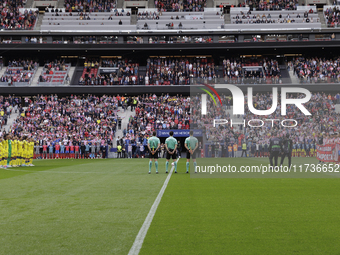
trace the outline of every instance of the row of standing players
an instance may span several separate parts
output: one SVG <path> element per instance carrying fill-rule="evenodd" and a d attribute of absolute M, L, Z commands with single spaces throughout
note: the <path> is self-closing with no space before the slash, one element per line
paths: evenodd
<path fill-rule="evenodd" d="M 281 160 L 280 165 L 282 165 L 286 156 L 288 159 L 288 165 L 291 166 L 291 162 L 293 147 L 293 142 L 290 138 L 288 133 L 284 139 L 282 139 L 277 137 L 275 132 L 270 140 L 269 147 L 269 160 L 271 166 L 278 165 L 278 157 L 281 156 Z M 169 136 L 165 141 L 166 155 L 166 173 L 168 173 L 169 160 L 172 158 L 175 171 L 177 174 L 177 155 L 176 151 L 177 147 L 177 140 L 173 137 L 173 133 L 174 132 L 170 131 Z M 193 135 L 193 131 L 190 131 L 190 136 L 186 138 L 184 146 L 187 150 L 187 154 L 186 173 L 189 173 L 190 158 L 192 158 L 194 163 L 195 173 L 197 164 L 196 161 L 196 150 L 198 146 L 198 140 Z M 158 152 L 160 145 L 160 140 L 156 136 L 156 132 L 153 132 L 153 136 L 148 140 L 148 148 L 150 152 L 149 170 L 149 174 L 151 173 L 152 163 L 155 162 L 156 174 L 158 173 Z M 243 152 L 247 153 L 246 152 L 246 147 L 243 147 Z"/>
<path fill-rule="evenodd" d="M 174 166 L 175 173 L 177 173 L 177 140 L 173 136 L 173 131 L 169 131 L 169 137 L 165 140 L 166 158 L 165 172 L 168 173 L 169 164 L 169 160 L 172 159 L 173 161 L 172 165 Z M 190 136 L 185 139 L 184 145 L 187 150 L 187 154 L 186 156 L 187 160 L 186 165 L 186 173 L 189 173 L 190 159 L 192 157 L 194 164 L 195 172 L 196 174 L 196 165 L 197 167 L 196 158 L 196 153 L 198 146 L 198 139 L 193 136 L 193 131 L 190 131 Z M 150 161 L 149 162 L 149 175 L 151 172 L 153 162 L 154 160 L 156 170 L 156 174 L 158 174 L 158 152 L 161 144 L 160 139 L 156 137 L 156 133 L 154 130 L 153 136 L 148 139 L 148 145 Z"/>
<path fill-rule="evenodd" d="M 0 137 L 0 168 L 14 167 L 27 166 L 33 166 L 34 144 L 33 138 L 28 138 L 25 136 L 21 137 L 15 136 L 11 134 L 7 134 L 4 138 Z"/>

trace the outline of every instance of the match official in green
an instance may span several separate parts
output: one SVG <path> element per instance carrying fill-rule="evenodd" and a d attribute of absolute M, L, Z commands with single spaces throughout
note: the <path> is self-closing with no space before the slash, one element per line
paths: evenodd
<path fill-rule="evenodd" d="M 149 172 L 147 173 L 151 174 L 152 163 L 153 159 L 155 162 L 156 174 L 158 174 L 158 152 L 160 145 L 160 140 L 157 136 L 156 138 L 156 131 L 154 131 L 153 134 L 153 136 L 148 139 L 148 148 L 150 153 L 149 156 L 150 159 L 149 164 Z"/>
<path fill-rule="evenodd" d="M 173 131 L 170 131 L 169 134 L 170 136 L 166 139 L 165 143 L 165 147 L 167 152 L 166 159 L 166 173 L 168 173 L 168 169 L 170 157 L 172 157 L 173 161 L 174 161 L 175 173 L 177 173 L 177 157 L 176 153 L 177 145 L 177 141 L 173 136 Z"/>
<path fill-rule="evenodd" d="M 186 156 L 187 160 L 186 165 L 186 173 L 189 173 L 190 157 L 192 158 L 194 163 L 195 172 L 196 174 L 196 168 L 197 164 L 196 159 L 196 150 L 198 147 L 198 140 L 197 138 L 193 136 L 193 132 L 191 129 L 190 134 L 190 136 L 185 139 L 185 143 L 184 145 L 187 150 L 187 154 Z"/>

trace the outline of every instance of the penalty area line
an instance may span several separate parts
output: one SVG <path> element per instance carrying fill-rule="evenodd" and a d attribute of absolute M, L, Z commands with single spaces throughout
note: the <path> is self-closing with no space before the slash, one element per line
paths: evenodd
<path fill-rule="evenodd" d="M 162 197 L 169 182 L 174 169 L 173 165 L 161 189 L 152 206 L 141 228 L 138 233 L 134 242 L 128 254 L 129 255 L 138 255 L 142 246 L 147 233 L 152 221 L 157 209 Z M 178 163 L 179 159 L 179 157 L 176 162 Z"/>

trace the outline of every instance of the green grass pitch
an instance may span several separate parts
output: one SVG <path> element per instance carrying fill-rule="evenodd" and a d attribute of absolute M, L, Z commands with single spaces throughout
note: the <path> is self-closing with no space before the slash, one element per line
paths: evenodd
<path fill-rule="evenodd" d="M 340 213 L 339 178 L 193 178 L 185 172 L 185 159 L 180 159 L 178 165 L 178 174 L 173 174 L 167 187 L 145 239 L 140 254 L 326 254 L 340 254 L 339 234 L 340 224 Z M 165 160 L 161 159 L 159 168 L 160 174 L 156 175 L 153 167 L 152 174 L 148 175 L 148 159 L 114 159 L 112 160 L 43 160 L 34 162 L 36 167 L 0 170 L 0 254 L 127 254 L 167 176 L 164 167 Z M 233 165 L 267 163 L 268 158 L 258 159 L 233 159 Z M 293 163 L 318 163 L 314 158 L 293 159 Z"/>

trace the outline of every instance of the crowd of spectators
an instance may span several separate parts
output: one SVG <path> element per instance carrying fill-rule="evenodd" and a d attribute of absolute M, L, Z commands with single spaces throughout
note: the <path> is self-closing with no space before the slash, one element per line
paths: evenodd
<path fill-rule="evenodd" d="M 194 11 L 196 12 L 201 11 L 199 12 L 204 11 L 204 7 L 206 7 L 206 0 L 186 0 L 182 1 L 178 0 L 155 0 L 155 5 L 161 13 L 162 12 L 166 11 L 171 12 L 187 12 Z"/>
<path fill-rule="evenodd" d="M 8 66 L 4 74 L 0 79 L 0 82 L 5 82 L 11 85 L 14 82 L 22 82 L 29 83 L 35 71 L 38 67 L 38 63 L 31 60 L 23 60 L 19 59 L 18 61 L 14 59 L 14 60 L 8 62 Z"/>
<path fill-rule="evenodd" d="M 116 97 L 112 96 L 97 96 L 91 95 L 59 97 L 56 95 L 37 95 L 27 101 L 27 110 L 15 120 L 12 127 L 12 131 L 14 135 L 26 135 L 33 138 L 39 145 L 61 143 L 65 145 L 87 143 L 91 142 L 102 145 L 109 144 L 114 139 L 116 130 L 118 101 Z"/>
<path fill-rule="evenodd" d="M 154 11 L 155 12 L 150 12 L 145 11 L 141 12 L 138 12 L 137 19 L 140 20 L 158 20 L 159 18 L 159 13 Z"/>
<path fill-rule="evenodd" d="M 247 4 L 250 8 L 250 10 L 260 10 L 264 11 L 275 10 L 296 10 L 297 4 L 298 4 L 298 0 L 275 0 L 271 1 L 257 0 L 247 0 L 246 2 Z M 239 4 L 241 5 L 239 6 L 244 6 L 244 2 Z"/>
<path fill-rule="evenodd" d="M 328 27 L 337 27 L 339 23 L 340 11 L 339 7 L 335 7 L 331 8 L 327 8 L 324 13 L 325 19 L 325 21 Z"/>
<path fill-rule="evenodd" d="M 7 1 L 2 1 L 0 8 L 0 29 L 9 30 L 32 30 L 34 27 L 36 20 L 38 16 L 38 11 L 26 10 L 22 13 L 19 12 L 19 8 L 23 8 L 23 1 L 21 0 L 16 1 L 12 0 L 5 0 Z"/>
<path fill-rule="evenodd" d="M 280 83 L 281 74 L 279 66 L 277 60 L 267 58 L 257 59 L 243 59 L 237 58 L 233 59 L 223 59 L 223 74 L 225 83 L 242 84 Z"/>
<path fill-rule="evenodd" d="M 116 0 L 112 0 L 92 1 L 70 0 L 65 0 L 65 4 L 64 4 L 66 13 L 67 12 L 109 12 L 114 9 L 116 11 L 117 11 L 116 6 Z M 124 10 L 121 11 L 124 12 Z"/>
<path fill-rule="evenodd" d="M 289 64 L 293 69 L 295 74 L 299 79 L 301 83 L 340 83 L 340 57 L 332 58 L 320 58 L 316 57 L 310 58 L 299 57 L 293 59 Z"/>
<path fill-rule="evenodd" d="M 226 111 L 232 104 L 232 97 L 219 92 L 223 106 L 216 106 L 209 96 L 207 102 L 207 114 L 202 117 L 200 109 L 200 96 L 186 96 L 180 95 L 172 96 L 165 94 L 158 96 L 154 94 L 145 94 L 134 97 L 128 96 L 99 96 L 90 95 L 59 97 L 55 95 L 38 95 L 30 99 L 24 98 L 27 109 L 14 121 L 11 131 L 15 135 L 27 135 L 33 138 L 39 146 L 61 144 L 66 146 L 77 145 L 95 144 L 101 146 L 115 147 L 121 144 L 124 153 L 131 156 L 144 155 L 147 150 L 147 140 L 154 130 L 165 129 L 202 129 L 208 143 L 223 145 L 233 143 L 240 145 L 241 141 L 254 142 L 261 144 L 267 144 L 274 131 L 280 136 L 285 136 L 288 132 L 295 143 L 315 140 L 322 133 L 324 137 L 324 143 L 330 142 L 339 131 L 340 125 L 340 114 L 335 112 L 335 104 L 340 104 L 340 94 L 326 94 L 321 92 L 312 94 L 311 100 L 303 105 L 312 115 L 305 115 L 294 105 L 287 105 L 287 116 L 281 116 L 280 98 L 278 98 L 278 106 L 274 113 L 264 117 L 268 119 L 293 119 L 297 121 L 297 127 L 285 128 L 278 122 L 265 121 L 263 127 L 251 128 L 241 124 L 212 126 L 213 119 L 219 118 L 224 119 L 230 119 L 230 112 Z M 8 97 L 0 97 L 0 117 L 9 114 L 12 109 L 22 111 L 20 107 L 22 98 Z M 254 108 L 262 110 L 272 108 L 273 96 L 270 92 L 262 94 L 253 94 Z M 121 126 L 117 113 L 120 105 L 124 111 L 129 106 L 135 115 L 130 117 L 126 128 Z M 262 119 L 263 116 L 257 116 L 249 112 L 247 101 L 248 94 L 244 97 L 245 114 L 239 117 L 247 123 L 250 119 Z M 123 129 L 123 137 L 115 137 L 117 127 Z M 292 94 L 288 97 L 305 97 L 301 94 Z M 253 125 L 258 124 L 254 120 Z"/>
<path fill-rule="evenodd" d="M 130 85 L 134 85 L 138 84 L 139 67 L 139 63 L 134 63 L 130 60 L 126 59 L 101 59 L 99 63 L 98 60 L 88 61 L 86 60 L 84 64 L 84 70 L 82 75 L 79 81 L 79 85 Z M 111 68 L 108 73 L 105 71 L 101 73 L 99 72 L 100 68 L 98 67 L 102 67 L 102 70 L 107 70 L 104 68 Z"/>
<path fill-rule="evenodd" d="M 268 147 L 270 139 L 275 132 L 280 137 L 285 137 L 288 132 L 294 144 L 313 144 L 321 135 L 324 145 L 335 140 L 339 141 L 340 114 L 335 111 L 335 104 L 340 104 L 340 94 L 328 94 L 321 92 L 313 93 L 310 101 L 304 104 L 306 108 L 312 115 L 305 115 L 294 105 L 287 105 L 287 116 L 281 116 L 280 97 L 278 99 L 278 106 L 273 114 L 264 117 L 255 115 L 249 112 L 247 101 L 247 95 L 245 95 L 245 115 L 239 115 L 237 119 L 237 124 L 230 125 L 230 123 L 213 127 L 213 119 L 219 118 L 231 120 L 231 116 L 227 110 L 232 104 L 232 97 L 219 93 L 224 107 L 216 106 L 212 100 L 208 97 L 207 104 L 207 114 L 202 117 L 200 110 L 200 96 L 191 96 L 191 105 L 192 109 L 191 122 L 191 129 L 194 123 L 196 123 L 195 128 L 203 129 L 205 134 L 205 138 L 208 143 L 217 146 L 220 150 L 227 149 L 226 145 L 237 143 L 239 147 L 245 140 L 249 149 L 256 144 L 262 146 L 266 145 Z M 253 102 L 256 109 L 264 110 L 272 108 L 273 95 L 270 93 L 258 94 L 253 94 Z M 297 126 L 288 128 L 281 126 L 280 121 L 284 119 L 293 119 L 297 121 Z M 278 119 L 275 122 L 265 121 L 262 127 L 249 127 L 247 124 L 249 120 L 253 120 L 252 125 L 254 126 L 263 124 L 255 119 Z M 288 97 L 299 98 L 303 98 L 304 94 L 292 94 Z M 289 123 L 287 121 L 286 125 L 293 125 L 293 122 Z M 243 123 L 244 120 L 245 125 L 238 123 Z"/>
<path fill-rule="evenodd" d="M 279 23 L 293 23 L 298 22 L 294 19 L 298 19 L 302 18 L 302 23 L 310 23 L 319 22 L 320 20 L 318 19 L 314 20 L 313 17 L 309 17 L 309 12 L 306 11 L 303 15 L 291 13 L 285 14 L 280 13 L 278 17 L 279 18 L 273 18 L 270 13 L 266 14 L 252 13 L 250 10 L 246 13 L 241 11 L 239 15 L 238 13 L 235 17 L 231 18 L 233 19 L 232 23 L 237 24 L 258 24 Z"/>
<path fill-rule="evenodd" d="M 65 64 L 65 60 L 56 60 L 50 61 L 49 60 L 44 64 L 44 68 L 42 72 L 39 77 L 39 82 L 52 82 L 58 78 L 58 82 L 62 82 L 64 81 L 65 76 L 67 76 L 67 81 L 68 83 L 70 79 L 66 71 L 68 70 L 69 64 Z M 61 80 L 59 81 L 59 79 L 63 79 Z"/>
<path fill-rule="evenodd" d="M 148 58 L 147 60 L 146 73 L 144 81 L 144 85 L 188 85 L 192 82 L 190 80 L 194 78 L 198 78 L 210 80 L 214 79 L 216 76 L 216 69 L 212 58 L 183 58 L 173 57 L 171 58 Z"/>
<path fill-rule="evenodd" d="M 133 134 L 134 136 L 145 135 L 151 135 L 153 130 L 162 129 L 190 129 L 190 97 L 186 96 L 179 95 L 175 96 L 169 96 L 168 94 L 159 96 L 148 94 L 137 97 L 138 102 L 137 106 L 135 110 L 136 116 L 129 118 L 129 123 L 127 127 L 127 134 Z"/>

